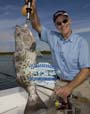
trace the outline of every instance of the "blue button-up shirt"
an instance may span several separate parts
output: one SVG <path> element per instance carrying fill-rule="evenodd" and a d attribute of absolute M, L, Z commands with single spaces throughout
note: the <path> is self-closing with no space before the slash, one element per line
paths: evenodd
<path fill-rule="evenodd" d="M 80 36 L 76 34 L 74 34 L 72 33 L 70 37 L 66 40 L 64 40 L 64 39 L 60 33 L 55 31 L 51 31 L 46 28 L 42 26 L 41 39 L 43 41 L 49 44 L 51 51 L 52 55 L 53 63 L 56 69 L 61 71 L 60 78 L 62 79 L 69 80 L 73 80 L 75 76 L 76 76 L 78 72 L 79 73 L 82 68 L 90 67 L 90 56 L 88 44 L 86 40 Z"/>

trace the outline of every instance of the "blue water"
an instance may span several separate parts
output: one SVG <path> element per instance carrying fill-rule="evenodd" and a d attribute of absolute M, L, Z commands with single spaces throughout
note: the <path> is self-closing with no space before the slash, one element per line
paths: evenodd
<path fill-rule="evenodd" d="M 2 90 L 12 88 L 18 86 L 19 86 L 16 82 L 16 75 L 14 63 L 14 59 L 13 55 L 0 55 L 0 90 Z M 51 60 L 51 56 L 47 55 L 49 56 L 45 55 L 47 56 L 42 56 L 38 57 L 37 62 L 44 62 L 42 61 L 47 62 L 51 62 L 49 63 L 53 62 Z"/>
<path fill-rule="evenodd" d="M 17 86 L 16 79 L 15 81 L 16 77 L 16 76 L 14 64 L 14 59 L 12 55 L 0 55 L 0 90 L 7 89 L 12 87 Z"/>

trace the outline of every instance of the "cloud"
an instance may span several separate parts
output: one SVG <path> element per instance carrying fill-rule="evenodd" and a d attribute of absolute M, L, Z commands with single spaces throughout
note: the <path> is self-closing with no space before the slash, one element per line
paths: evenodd
<path fill-rule="evenodd" d="M 23 22 L 24 24 L 24 20 L 20 18 L 16 19 L 8 20 L 10 19 L 5 20 L 1 20 L 0 23 L 0 40 L 13 40 L 14 38 L 14 33 L 16 24 L 17 25 L 22 25 Z"/>
<path fill-rule="evenodd" d="M 0 41 L 0 52 L 13 52 L 15 49 L 15 45 L 14 41 Z"/>
<path fill-rule="evenodd" d="M 85 9 L 89 7 L 90 7 L 90 3 L 88 3 L 84 5 L 83 4 L 82 8 Z"/>
<path fill-rule="evenodd" d="M 88 32 L 89 31 L 90 33 L 90 27 L 89 18 L 85 19 L 72 20 L 72 29 L 77 32 L 79 31 L 84 32 Z"/>
<path fill-rule="evenodd" d="M 17 5 L 7 5 L 7 4 L 4 6 L 0 6 L 0 20 L 14 19 L 17 19 L 22 16 L 21 11 L 21 6 Z"/>
<path fill-rule="evenodd" d="M 2 7 L 4 6 L 0 6 L 0 16 L 5 15 L 7 12 L 10 13 L 12 12 L 12 14 L 14 10 L 18 10 L 19 6 L 14 7 L 16 6 L 13 7 L 12 5 L 5 5 L 7 6 Z"/>
<path fill-rule="evenodd" d="M 90 32 L 90 28 L 81 28 L 79 29 L 75 29 L 74 32 L 77 33 L 86 32 Z"/>
<path fill-rule="evenodd" d="M 0 31 L 4 31 L 4 32 L 8 30 L 9 31 L 10 30 L 11 32 L 12 28 L 13 28 L 18 24 L 19 25 L 23 25 L 25 22 L 24 18 L 18 18 L 16 19 L 12 19 L 0 20 Z"/>

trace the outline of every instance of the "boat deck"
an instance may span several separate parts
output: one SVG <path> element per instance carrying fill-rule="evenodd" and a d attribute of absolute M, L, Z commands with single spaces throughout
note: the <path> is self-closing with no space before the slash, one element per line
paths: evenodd
<path fill-rule="evenodd" d="M 27 96 L 27 94 L 22 88 L 18 87 L 14 88 L 1 91 L 0 92 L 0 114 L 23 114 L 25 108 Z"/>

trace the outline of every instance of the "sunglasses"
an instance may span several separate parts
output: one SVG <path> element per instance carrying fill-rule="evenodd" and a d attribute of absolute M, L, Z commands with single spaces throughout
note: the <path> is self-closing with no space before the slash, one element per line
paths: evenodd
<path fill-rule="evenodd" d="M 60 25 L 65 24 L 68 22 L 68 19 L 65 19 L 61 22 L 56 22 L 57 27 L 58 26 L 62 26 Z"/>

